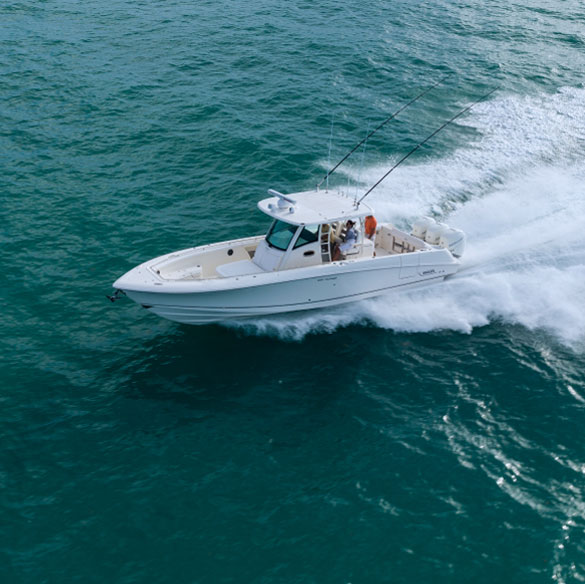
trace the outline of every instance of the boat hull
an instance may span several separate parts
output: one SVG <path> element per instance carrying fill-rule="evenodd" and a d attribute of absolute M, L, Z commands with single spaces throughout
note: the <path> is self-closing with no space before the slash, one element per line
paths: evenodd
<path fill-rule="evenodd" d="M 125 288 L 122 282 L 118 285 L 130 298 L 158 316 L 174 321 L 187 324 L 202 324 L 306 310 L 331 307 L 377 296 L 393 291 L 407 289 L 440 281 L 457 271 L 459 264 L 449 253 L 438 251 L 418 254 L 416 265 L 409 265 L 399 257 L 372 259 L 364 261 L 346 262 L 302 270 L 302 274 L 295 270 L 237 278 L 228 278 L 209 283 L 216 288 L 208 291 L 204 282 L 193 282 L 181 287 L 177 285 L 165 292 L 164 286 L 153 287 L 143 286 L 141 290 Z"/>

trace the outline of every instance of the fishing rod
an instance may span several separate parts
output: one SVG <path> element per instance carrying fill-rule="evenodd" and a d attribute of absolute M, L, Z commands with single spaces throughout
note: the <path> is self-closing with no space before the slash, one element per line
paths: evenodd
<path fill-rule="evenodd" d="M 317 190 L 326 179 L 352 154 L 365 142 L 388 122 L 394 118 L 405 109 L 443 82 L 449 77 L 449 74 L 438 81 L 433 85 L 422 92 L 387 118 L 371 132 L 338 162 L 332 169 L 328 171 L 326 175 L 317 185 Z"/>
<path fill-rule="evenodd" d="M 421 142 L 419 143 L 401 159 L 372 186 L 357 202 L 356 207 L 359 207 L 360 203 L 384 180 L 399 166 L 408 158 L 422 146 L 426 143 L 442 130 L 473 107 L 491 95 L 499 88 L 497 87 L 492 90 L 462 110 L 442 125 L 430 135 Z"/>

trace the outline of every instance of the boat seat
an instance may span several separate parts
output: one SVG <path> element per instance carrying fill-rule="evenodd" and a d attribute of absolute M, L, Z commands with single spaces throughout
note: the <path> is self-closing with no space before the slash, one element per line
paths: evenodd
<path fill-rule="evenodd" d="M 351 248 L 342 254 L 343 259 L 354 259 L 360 255 L 362 247 L 360 243 L 355 243 Z"/>
<path fill-rule="evenodd" d="M 367 257 L 374 256 L 374 251 L 375 245 L 374 241 L 364 237 L 362 244 L 361 233 L 358 237 L 358 241 L 347 251 L 341 256 L 345 259 L 354 259 L 361 256 Z"/>
<path fill-rule="evenodd" d="M 252 261 L 247 259 L 238 261 L 231 262 L 217 266 L 216 270 L 219 275 L 223 277 L 230 277 L 239 276 L 262 273 L 265 271 Z"/>
<path fill-rule="evenodd" d="M 344 224 L 342 221 L 338 221 L 331 224 L 331 242 L 338 241 L 342 236 L 344 228 Z"/>

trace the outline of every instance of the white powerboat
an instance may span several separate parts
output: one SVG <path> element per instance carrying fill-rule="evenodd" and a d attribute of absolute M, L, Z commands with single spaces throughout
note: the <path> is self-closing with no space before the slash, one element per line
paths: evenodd
<path fill-rule="evenodd" d="M 367 238 L 364 227 L 366 217 L 374 215 L 374 210 L 368 205 L 337 192 L 318 190 L 286 195 L 270 190 L 270 197 L 259 202 L 258 208 L 273 220 L 267 234 L 195 247 L 157 257 L 132 269 L 113 284 L 117 291 L 112 299 L 122 292 L 149 311 L 168 319 L 187 324 L 200 324 L 333 306 L 377 296 L 388 292 L 440 281 L 458 270 L 465 243 L 464 233 L 427 218 L 417 221 L 409 234 L 389 224 L 379 224 L 372 238 Z M 355 221 L 355 239 L 350 239 L 339 249 L 348 220 Z"/>
<path fill-rule="evenodd" d="M 438 85 L 439 81 L 402 107 L 371 132 L 330 170 L 315 190 L 287 195 L 269 189 L 270 197 L 259 202 L 259 209 L 273 219 L 267 234 L 191 248 L 152 259 L 131 270 L 114 283 L 115 294 L 108 297 L 113 301 L 122 293 L 157 315 L 180 323 L 200 324 L 334 306 L 381 295 L 393 290 L 401 290 L 440 281 L 458 271 L 465 244 L 465 233 L 425 217 L 414 223 L 409 234 L 390 224 L 382 224 L 370 231 L 374 210 L 362 201 L 385 179 L 417 150 L 444 128 L 495 91 L 491 91 L 460 111 L 412 149 L 397 162 L 358 200 L 319 187 L 335 170 L 371 136 L 399 113 Z M 350 219 L 355 225 L 348 229 Z"/>

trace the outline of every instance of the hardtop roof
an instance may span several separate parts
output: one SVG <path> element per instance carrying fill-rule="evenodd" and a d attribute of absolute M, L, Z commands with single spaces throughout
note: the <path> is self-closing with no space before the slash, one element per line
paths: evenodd
<path fill-rule="evenodd" d="M 363 217 L 374 213 L 373 209 L 363 201 L 357 208 L 354 199 L 340 192 L 314 190 L 272 197 L 259 201 L 258 208 L 264 213 L 276 219 L 295 225 L 310 225 L 343 221 L 353 218 Z"/>

